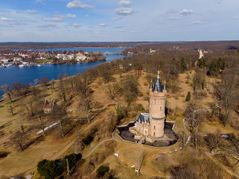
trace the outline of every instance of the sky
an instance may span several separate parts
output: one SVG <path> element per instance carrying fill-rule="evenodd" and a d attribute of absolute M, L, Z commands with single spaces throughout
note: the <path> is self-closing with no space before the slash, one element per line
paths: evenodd
<path fill-rule="evenodd" d="M 239 0 L 0 0 L 0 42 L 70 42 L 93 41 L 194 41 L 217 40 L 239 40 Z"/>

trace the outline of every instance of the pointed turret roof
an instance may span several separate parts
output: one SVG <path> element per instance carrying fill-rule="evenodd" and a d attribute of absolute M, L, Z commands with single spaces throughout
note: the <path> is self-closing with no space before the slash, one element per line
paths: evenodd
<path fill-rule="evenodd" d="M 162 92 L 164 88 L 164 85 L 161 84 L 160 79 L 160 72 L 158 71 L 157 79 L 156 80 L 153 86 L 152 91 L 155 92 L 153 91 Z"/>

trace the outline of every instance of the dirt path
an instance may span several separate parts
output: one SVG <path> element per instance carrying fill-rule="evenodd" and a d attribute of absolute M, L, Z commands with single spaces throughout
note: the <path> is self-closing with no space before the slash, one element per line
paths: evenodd
<path fill-rule="evenodd" d="M 93 148 L 84 156 L 83 157 L 85 160 L 87 158 L 93 153 L 103 144 L 110 141 L 118 141 L 114 138 L 108 138 L 110 139 L 106 139 L 97 144 L 94 148 Z"/>
<path fill-rule="evenodd" d="M 68 144 L 60 151 L 56 154 L 55 154 L 50 157 L 52 160 L 58 159 L 56 158 L 59 158 L 69 150 L 75 143 L 76 139 L 75 139 Z"/>
<path fill-rule="evenodd" d="M 217 165 L 223 169 L 225 171 L 232 176 L 234 176 L 238 178 L 239 179 L 239 175 L 235 173 L 219 162 L 214 158 L 213 157 L 213 156 L 209 154 L 211 153 L 206 152 L 203 153 L 212 161 Z"/>
<path fill-rule="evenodd" d="M 205 151 L 206 152 L 201 152 L 207 157 L 218 166 L 229 174 L 229 175 L 234 176 L 238 178 L 239 178 L 239 175 L 235 173 L 231 170 L 225 166 L 220 162 L 215 159 L 212 155 L 209 154 L 211 153 L 209 153 Z M 187 131 L 188 134 L 189 132 L 186 127 L 185 125 L 185 121 L 183 119 L 184 123 L 184 127 L 185 131 Z"/>

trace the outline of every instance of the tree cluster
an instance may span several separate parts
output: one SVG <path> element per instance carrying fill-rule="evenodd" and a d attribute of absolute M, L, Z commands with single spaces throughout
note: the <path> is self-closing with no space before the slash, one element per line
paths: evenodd
<path fill-rule="evenodd" d="M 52 179 L 60 176 L 63 175 L 64 172 L 68 172 L 68 173 L 70 172 L 66 170 L 68 170 L 72 171 L 76 166 L 79 161 L 81 160 L 82 156 L 81 154 L 72 154 L 65 156 L 64 159 L 52 160 L 54 161 L 48 160 L 43 160 L 38 163 L 37 168 L 39 174 L 47 179 Z"/>

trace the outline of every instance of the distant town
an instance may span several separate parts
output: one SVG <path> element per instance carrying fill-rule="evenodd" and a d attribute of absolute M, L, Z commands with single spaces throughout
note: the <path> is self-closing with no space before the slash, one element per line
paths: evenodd
<path fill-rule="evenodd" d="M 20 50 L 16 51 L 11 50 L 7 51 L 1 51 L 0 54 L 0 67 L 6 68 L 12 66 L 18 66 L 19 68 L 33 66 L 40 66 L 44 64 L 65 64 L 86 63 L 98 61 L 105 61 L 106 59 L 105 54 L 104 54 L 100 52 L 95 52 L 91 53 L 82 51 L 75 51 L 71 52 L 67 51 L 61 52 L 63 51 L 48 51 L 44 52 L 39 50 Z"/>

